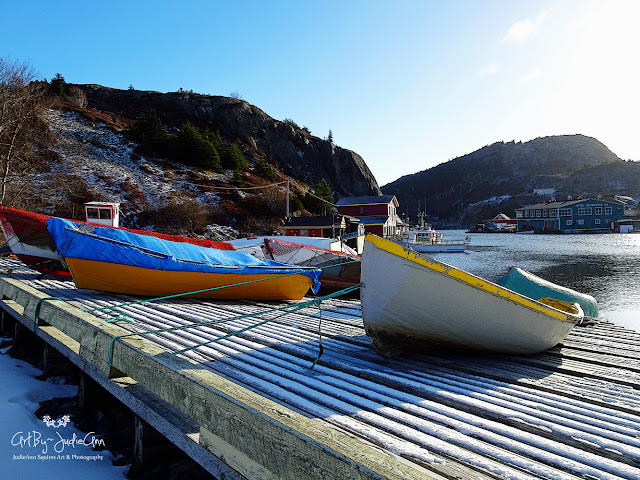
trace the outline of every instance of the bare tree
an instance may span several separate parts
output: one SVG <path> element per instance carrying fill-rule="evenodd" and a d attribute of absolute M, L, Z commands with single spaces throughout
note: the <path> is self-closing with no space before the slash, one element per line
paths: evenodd
<path fill-rule="evenodd" d="M 0 58 L 0 204 L 6 205 L 9 185 L 13 186 L 19 192 L 25 185 L 19 186 L 20 181 L 25 173 L 30 169 L 29 160 L 33 153 L 33 146 L 39 133 L 42 129 L 42 124 L 39 125 L 39 113 L 44 95 L 44 86 L 34 81 L 35 74 L 30 64 Z"/>

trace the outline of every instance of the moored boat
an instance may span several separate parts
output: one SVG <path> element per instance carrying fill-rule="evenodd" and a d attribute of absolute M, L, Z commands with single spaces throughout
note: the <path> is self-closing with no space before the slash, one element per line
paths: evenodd
<path fill-rule="evenodd" d="M 323 291 L 335 291 L 356 285 L 360 282 L 361 266 L 361 259 L 358 255 L 345 253 L 286 241 L 276 238 L 265 238 L 263 247 L 264 257 L 286 264 L 319 268 L 323 271 L 319 278 Z"/>
<path fill-rule="evenodd" d="M 413 249 L 418 252 L 430 253 L 445 252 L 464 252 L 468 241 L 464 240 L 444 240 L 442 233 L 427 227 L 426 229 L 412 230 L 401 232 L 398 243 L 404 247 Z"/>
<path fill-rule="evenodd" d="M 77 287 L 118 293 L 156 297 L 187 294 L 191 297 L 202 298 L 255 300 L 300 300 L 310 289 L 318 291 L 320 271 L 314 268 L 294 267 L 267 260 L 261 260 L 243 252 L 207 248 L 184 242 L 174 242 L 159 238 L 107 227 L 95 227 L 53 217 L 47 220 L 48 230 L 56 244 L 58 253 L 69 267 Z"/>
<path fill-rule="evenodd" d="M 542 352 L 561 342 L 573 327 L 582 321 L 583 315 L 579 305 L 555 300 L 536 300 L 520 294 L 436 260 L 404 248 L 398 244 L 373 235 L 366 235 L 362 262 L 362 313 L 366 332 L 371 338 L 374 349 L 386 357 L 401 354 L 406 345 L 417 344 L 425 348 L 442 347 L 514 354 L 530 354 Z"/>
<path fill-rule="evenodd" d="M 28 267 L 41 272 L 62 276 L 71 276 L 66 266 L 60 263 L 56 250 L 56 244 L 47 229 L 47 220 L 54 217 L 46 215 L 8 207 L 0 206 L 0 226 L 7 242 L 13 253 Z M 138 234 L 152 236 L 176 242 L 185 242 L 205 247 L 227 250 L 233 250 L 233 246 L 225 242 L 217 242 L 213 241 L 141 230 L 130 229 L 119 227 L 109 227 L 105 228 L 118 228 L 122 230 Z M 98 224 L 86 222 L 91 225 Z"/>

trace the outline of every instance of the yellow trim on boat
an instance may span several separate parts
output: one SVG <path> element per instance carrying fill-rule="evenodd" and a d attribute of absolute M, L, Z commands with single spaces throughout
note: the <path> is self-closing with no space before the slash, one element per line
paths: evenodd
<path fill-rule="evenodd" d="M 365 240 L 379 248 L 392 254 L 406 259 L 410 261 L 444 274 L 468 284 L 476 288 L 484 290 L 494 295 L 499 296 L 563 321 L 568 321 L 568 315 L 553 307 L 544 305 L 540 302 L 503 288 L 495 284 L 482 279 L 476 276 L 436 261 L 431 262 L 424 258 L 405 248 L 399 244 L 382 238 L 372 234 L 367 234 Z"/>
<path fill-rule="evenodd" d="M 575 315 L 579 315 L 583 313 L 579 303 L 575 302 L 571 302 L 554 298 L 548 297 L 540 298 L 539 297 L 538 302 L 551 306 L 559 310 Z"/>
<path fill-rule="evenodd" d="M 119 264 L 65 257 L 66 262 L 78 288 L 88 289 L 142 296 L 159 297 L 185 293 L 260 280 L 262 281 L 204 292 L 188 297 L 195 298 L 204 298 L 250 300 L 300 300 L 309 290 L 312 284 L 312 279 L 304 275 L 296 274 L 290 275 L 214 273 L 156 270 Z"/>

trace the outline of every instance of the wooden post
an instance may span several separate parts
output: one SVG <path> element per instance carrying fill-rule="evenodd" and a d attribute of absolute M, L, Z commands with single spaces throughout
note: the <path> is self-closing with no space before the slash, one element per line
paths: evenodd
<path fill-rule="evenodd" d="M 5 310 L 1 310 L 0 319 L 0 335 L 4 337 L 7 336 L 11 336 L 13 333 L 15 328 L 14 325 L 15 321 L 12 316 L 8 314 Z"/>
<path fill-rule="evenodd" d="M 83 372 L 80 375 L 78 391 L 78 406 L 81 408 L 92 408 L 101 401 L 105 394 L 105 390 L 95 381 L 88 375 Z"/>
<path fill-rule="evenodd" d="M 71 365 L 67 358 L 65 357 L 54 348 L 45 343 L 43 351 L 43 373 L 48 376 L 63 376 L 71 373 Z"/>
<path fill-rule="evenodd" d="M 14 346 L 23 346 L 29 341 L 29 337 L 32 333 L 25 327 L 19 322 L 15 322 L 13 338 Z"/>
<path fill-rule="evenodd" d="M 133 458 L 130 470 L 134 477 L 139 472 L 162 472 L 158 475 L 172 478 L 186 474 L 186 478 L 208 478 L 209 476 L 205 470 L 166 438 L 137 415 L 134 415 L 134 433 Z"/>

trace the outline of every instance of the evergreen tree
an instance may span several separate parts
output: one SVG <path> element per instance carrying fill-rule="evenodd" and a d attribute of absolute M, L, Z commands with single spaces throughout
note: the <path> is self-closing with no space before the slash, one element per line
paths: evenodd
<path fill-rule="evenodd" d="M 176 158 L 186 163 L 218 172 L 222 172 L 219 154 L 209 139 L 203 136 L 191 122 L 186 122 L 177 134 L 174 140 L 174 149 Z"/>
<path fill-rule="evenodd" d="M 254 170 L 254 174 L 266 180 L 272 182 L 275 180 L 275 171 L 272 167 L 268 165 L 268 163 L 261 159 L 258 159 L 255 163 Z"/>
<path fill-rule="evenodd" d="M 335 201 L 330 184 L 323 178 L 318 182 L 313 190 L 313 195 L 306 194 L 305 199 L 305 207 L 313 213 L 318 214 L 327 215 L 327 212 L 331 212 L 332 205 Z"/>
<path fill-rule="evenodd" d="M 59 73 L 57 73 L 51 81 L 49 86 L 50 92 L 54 95 L 59 96 L 62 100 L 67 101 L 68 99 L 68 95 L 66 91 L 66 83 L 64 77 Z"/>
<path fill-rule="evenodd" d="M 246 171 L 248 168 L 248 162 L 244 157 L 236 142 L 224 149 L 224 152 L 221 156 L 221 160 L 223 168 L 231 170 L 240 171 Z"/>
<path fill-rule="evenodd" d="M 168 134 L 156 111 L 154 109 L 147 113 L 142 112 L 133 124 L 132 132 L 136 140 L 140 142 L 142 151 L 149 153 L 156 153 L 165 149 L 165 145 L 168 138 Z"/>

